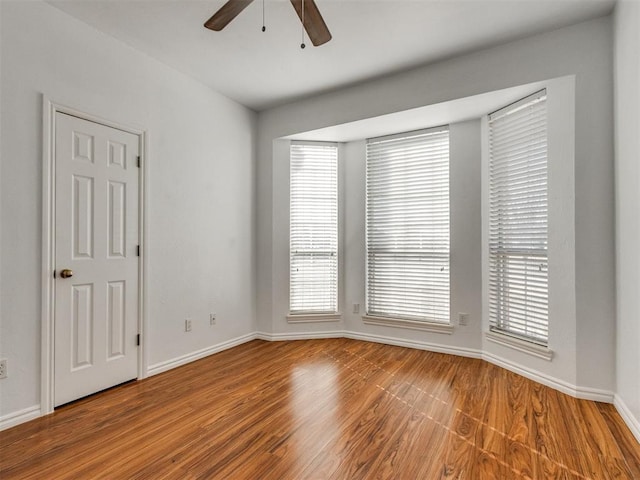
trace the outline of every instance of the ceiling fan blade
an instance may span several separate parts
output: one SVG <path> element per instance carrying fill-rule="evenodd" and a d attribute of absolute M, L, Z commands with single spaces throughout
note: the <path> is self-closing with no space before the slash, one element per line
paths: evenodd
<path fill-rule="evenodd" d="M 252 0 L 228 0 L 210 19 L 205 22 L 204 26 L 209 29 L 217 31 L 221 30 L 229 23 L 250 4 L 254 1 Z"/>
<path fill-rule="evenodd" d="M 325 22 L 316 5 L 314 0 L 294 0 L 290 0 L 301 20 L 308 35 L 314 46 L 319 46 L 329 41 L 332 37 Z M 304 1 L 304 20 L 303 22 L 302 2 Z"/>

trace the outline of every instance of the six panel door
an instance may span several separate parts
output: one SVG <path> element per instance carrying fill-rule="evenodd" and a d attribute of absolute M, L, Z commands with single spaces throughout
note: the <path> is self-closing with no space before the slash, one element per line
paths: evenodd
<path fill-rule="evenodd" d="M 55 139 L 55 313 L 54 402 L 57 406 L 137 377 L 138 289 L 138 242 L 139 137 L 134 134 L 57 112 Z"/>

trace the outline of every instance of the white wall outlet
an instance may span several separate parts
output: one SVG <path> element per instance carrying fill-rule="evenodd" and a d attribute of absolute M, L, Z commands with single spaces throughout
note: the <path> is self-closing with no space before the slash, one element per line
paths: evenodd
<path fill-rule="evenodd" d="M 1 359 L 0 362 L 0 379 L 8 378 L 7 377 L 7 360 L 5 359 Z"/>
<path fill-rule="evenodd" d="M 191 319 L 185 319 L 185 332 L 190 332 L 192 329 L 192 323 Z"/>
<path fill-rule="evenodd" d="M 210 318 L 210 325 L 212 326 L 216 324 L 216 313 L 210 313 L 209 320 Z"/>
<path fill-rule="evenodd" d="M 460 312 L 458 314 L 458 321 L 459 325 L 464 326 L 468 325 L 469 315 L 468 313 Z"/>
<path fill-rule="evenodd" d="M 360 310 L 360 304 L 358 303 L 354 303 L 353 306 L 353 312 L 354 314 L 358 314 Z"/>

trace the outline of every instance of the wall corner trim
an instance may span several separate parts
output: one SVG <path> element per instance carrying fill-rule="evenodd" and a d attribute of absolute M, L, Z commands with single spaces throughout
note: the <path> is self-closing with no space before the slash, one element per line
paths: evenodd
<path fill-rule="evenodd" d="M 40 405 L 36 405 L 14 412 L 8 414 L 4 416 L 0 417 L 0 431 L 7 429 L 37 418 L 43 415 L 41 411 Z"/>
<path fill-rule="evenodd" d="M 616 409 L 638 442 L 640 443 L 640 419 L 636 418 L 626 404 L 622 398 L 617 394 L 615 394 L 614 399 L 614 405 Z"/>

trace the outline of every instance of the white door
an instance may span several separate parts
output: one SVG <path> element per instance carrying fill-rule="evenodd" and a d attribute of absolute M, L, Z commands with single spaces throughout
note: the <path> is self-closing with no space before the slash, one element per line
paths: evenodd
<path fill-rule="evenodd" d="M 54 405 L 60 405 L 137 377 L 138 291 L 138 240 L 139 136 L 62 113 L 56 113 L 55 131 L 55 250 Z"/>

